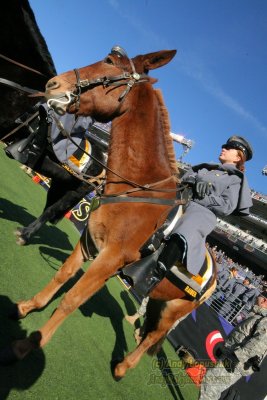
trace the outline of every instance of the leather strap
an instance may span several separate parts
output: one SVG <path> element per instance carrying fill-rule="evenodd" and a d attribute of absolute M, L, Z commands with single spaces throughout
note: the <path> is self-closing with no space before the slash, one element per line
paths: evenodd
<path fill-rule="evenodd" d="M 23 68 L 30 71 L 42 76 L 46 77 L 47 76 L 42 73 L 32 68 L 25 65 L 7 57 L 2 54 L 0 54 L 0 58 L 1 58 L 7 61 Z"/>
<path fill-rule="evenodd" d="M 39 93 L 37 90 L 31 89 L 25 86 L 21 86 L 21 85 L 12 81 L 2 78 L 0 78 L 0 83 L 10 87 L 12 87 L 26 93 L 32 94 Z"/>
<path fill-rule="evenodd" d="M 166 205 L 171 206 L 185 204 L 185 200 L 171 199 L 152 198 L 140 197 L 118 197 L 114 196 L 112 197 L 102 197 L 100 200 L 100 205 L 102 205 L 114 203 L 121 203 L 125 202 L 136 203 L 146 203 L 162 205 Z"/>

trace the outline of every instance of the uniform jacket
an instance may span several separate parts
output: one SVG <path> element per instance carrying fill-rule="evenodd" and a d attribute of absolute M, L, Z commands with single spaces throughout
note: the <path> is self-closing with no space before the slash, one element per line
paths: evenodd
<path fill-rule="evenodd" d="M 193 198 L 189 203 L 184 214 L 179 220 L 174 228 L 173 233 L 177 233 L 183 238 L 186 245 L 184 259 L 183 261 L 189 271 L 193 274 L 197 274 L 203 264 L 205 257 L 205 246 L 206 238 L 216 226 L 217 221 L 216 216 L 221 216 L 228 215 L 234 212 L 240 213 L 246 215 L 252 203 L 250 192 L 244 175 L 233 165 L 227 164 L 222 165 L 202 164 L 192 168 L 183 176 L 182 181 L 186 181 L 188 177 L 192 178 L 196 181 L 206 181 L 212 183 L 212 192 L 208 197 L 207 195 L 202 199 Z"/>
<path fill-rule="evenodd" d="M 238 368 L 242 375 L 249 375 L 253 373 L 252 368 L 244 369 L 244 365 L 247 360 L 255 356 L 259 356 L 261 362 L 262 362 L 267 353 L 267 309 L 261 308 L 258 306 L 254 306 L 253 311 L 248 318 L 235 327 L 226 340 L 225 345 L 229 350 L 234 351 L 240 362 Z"/>
<path fill-rule="evenodd" d="M 231 164 L 201 164 L 194 167 L 185 174 L 182 180 L 185 180 L 187 174 L 195 177 L 196 181 L 201 181 L 210 182 L 212 185 L 212 191 L 211 195 L 207 196 L 203 199 L 193 199 L 198 203 L 208 208 L 218 216 L 225 216 L 234 212 L 241 215 L 249 215 L 249 208 L 253 205 L 251 195 L 247 180 L 244 174 Z"/>
<path fill-rule="evenodd" d="M 228 285 L 230 286 L 225 287 L 225 294 L 226 296 L 230 295 L 234 295 L 236 297 L 242 298 L 242 294 L 243 295 L 247 292 L 248 288 L 248 286 L 246 286 L 243 284 L 243 280 L 236 279 L 235 278 L 232 286 Z"/>
<path fill-rule="evenodd" d="M 225 282 L 221 287 L 222 290 L 227 293 L 231 293 L 236 282 L 236 278 L 234 277 L 232 277 L 226 281 Z"/>
<path fill-rule="evenodd" d="M 229 270 L 225 268 L 217 274 L 218 286 L 222 288 L 227 284 L 230 279 L 232 279 L 232 275 L 230 271 Z"/>
<path fill-rule="evenodd" d="M 260 290 L 257 288 L 249 288 L 246 292 L 242 298 L 242 300 L 245 305 L 245 309 L 249 310 L 255 303 L 256 298 L 260 295 Z"/>

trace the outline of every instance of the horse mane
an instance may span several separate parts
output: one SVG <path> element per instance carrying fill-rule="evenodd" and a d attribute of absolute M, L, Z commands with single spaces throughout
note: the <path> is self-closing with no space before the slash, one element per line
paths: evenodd
<path fill-rule="evenodd" d="M 168 154 L 171 171 L 177 180 L 178 180 L 178 169 L 174 150 L 173 141 L 170 135 L 170 128 L 169 115 L 166 106 L 165 106 L 162 93 L 160 89 L 155 89 L 154 91 L 156 95 L 159 105 L 160 116 L 160 120 L 162 125 L 162 129 L 164 134 L 164 138 Z"/>

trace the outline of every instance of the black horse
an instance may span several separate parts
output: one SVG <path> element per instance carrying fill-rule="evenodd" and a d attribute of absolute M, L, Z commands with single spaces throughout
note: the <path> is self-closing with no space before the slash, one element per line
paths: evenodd
<path fill-rule="evenodd" d="M 17 244 L 22 245 L 28 243 L 31 237 L 47 222 L 55 224 L 84 197 L 90 192 L 101 185 L 103 181 L 105 164 L 109 138 L 109 133 L 98 124 L 93 124 L 91 119 L 87 117 L 78 117 L 78 119 L 71 115 L 60 118 L 48 113 L 46 105 L 39 105 L 39 116 L 27 124 L 29 136 L 6 147 L 5 151 L 8 156 L 16 159 L 46 177 L 51 179 L 45 207 L 41 215 L 27 227 L 18 227 L 15 232 L 17 239 Z"/>
<path fill-rule="evenodd" d="M 91 184 L 80 180 L 61 166 L 59 161 L 47 143 L 47 132 L 49 124 L 46 118 L 38 115 L 38 106 L 39 98 L 28 96 L 33 91 L 44 91 L 46 81 L 57 73 L 45 41 L 36 22 L 33 12 L 27 0 L 11 0 L 1 5 L 0 22 L 1 37 L 0 46 L 0 87 L 1 91 L 0 102 L 0 139 L 7 145 L 15 145 L 24 138 L 30 138 L 28 146 L 33 146 L 37 137 L 39 138 L 39 150 L 38 157 L 24 162 L 30 162 L 36 172 L 51 178 L 51 185 L 47 195 L 47 201 L 42 215 L 34 221 L 27 227 L 18 228 L 17 232 L 19 245 L 27 243 L 32 235 L 38 231 L 42 225 L 49 221 L 53 223 L 58 221 L 89 192 L 95 188 Z M 92 147 L 91 154 L 101 161 L 104 161 L 104 152 L 105 148 L 89 138 Z M 102 170 L 102 166 L 93 161 L 88 164 L 86 173 L 96 177 Z M 25 123 L 31 115 L 33 118 L 29 124 Z"/>

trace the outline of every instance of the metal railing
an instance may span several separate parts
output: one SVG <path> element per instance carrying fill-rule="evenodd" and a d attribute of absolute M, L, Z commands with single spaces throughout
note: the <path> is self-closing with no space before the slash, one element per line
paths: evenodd
<path fill-rule="evenodd" d="M 240 298 L 232 294 L 226 296 L 224 292 L 219 288 L 218 288 L 206 302 L 215 312 L 221 316 L 232 325 L 236 325 L 240 320 L 242 318 L 248 313 L 244 311 L 245 305 Z"/>

